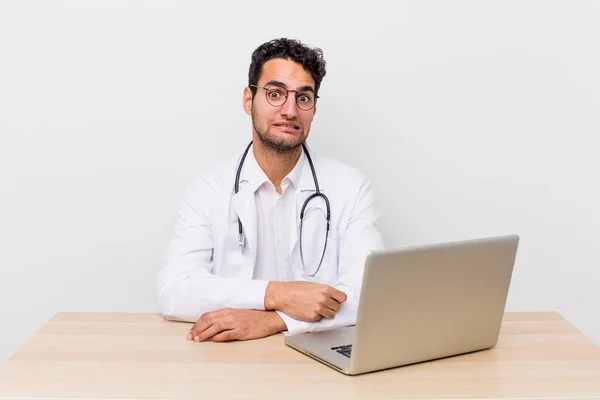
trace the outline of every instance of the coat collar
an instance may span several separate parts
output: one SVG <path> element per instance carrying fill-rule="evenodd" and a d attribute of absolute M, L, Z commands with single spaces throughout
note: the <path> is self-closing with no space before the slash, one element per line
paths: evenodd
<path fill-rule="evenodd" d="M 265 173 L 260 167 L 254 156 L 253 150 L 253 146 L 251 146 L 245 159 L 240 175 L 240 191 L 242 191 L 242 183 L 249 183 L 247 187 L 251 193 L 255 193 L 262 184 L 269 180 Z M 289 178 L 296 188 L 300 191 L 315 191 L 315 184 L 310 164 L 304 150 L 303 150 L 299 159 L 295 167 L 285 179 Z M 320 179 L 321 175 L 317 163 L 313 157 L 313 164 L 315 164 L 315 171 L 318 181 L 320 190 L 324 191 L 324 181 Z M 310 150 L 309 146 L 305 144 L 309 153 L 310 155 Z"/>

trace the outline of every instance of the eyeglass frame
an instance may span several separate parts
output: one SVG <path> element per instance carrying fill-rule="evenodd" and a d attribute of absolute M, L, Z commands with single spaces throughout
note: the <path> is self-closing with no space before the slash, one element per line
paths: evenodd
<path fill-rule="evenodd" d="M 298 103 L 298 96 L 299 92 L 298 90 L 288 89 L 282 86 L 278 85 L 271 85 L 267 87 L 256 85 L 249 85 L 249 87 L 253 87 L 260 88 L 265 90 L 265 96 L 268 104 L 274 107 L 282 107 L 287 101 L 289 97 L 289 92 L 296 92 L 295 100 L 296 106 L 301 110 L 305 111 L 309 111 L 313 109 L 316 105 L 317 101 L 320 97 L 313 91 L 315 98 L 313 106 L 311 108 L 307 109 L 302 108 Z M 271 103 L 268 98 L 268 90 L 272 87 L 277 87 L 282 89 L 287 92 L 284 102 L 280 106 L 276 106 Z"/>

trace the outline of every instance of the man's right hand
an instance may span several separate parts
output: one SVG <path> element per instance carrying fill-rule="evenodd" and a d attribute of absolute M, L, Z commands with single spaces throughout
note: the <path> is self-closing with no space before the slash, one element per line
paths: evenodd
<path fill-rule="evenodd" d="M 347 295 L 343 292 L 327 285 L 311 282 L 298 281 L 290 282 L 284 282 L 270 281 L 267 287 L 264 301 L 266 310 L 278 310 L 283 312 L 293 318 L 305 321 L 312 322 L 318 321 L 322 318 L 332 319 L 340 308 L 342 303 L 346 301 Z"/>

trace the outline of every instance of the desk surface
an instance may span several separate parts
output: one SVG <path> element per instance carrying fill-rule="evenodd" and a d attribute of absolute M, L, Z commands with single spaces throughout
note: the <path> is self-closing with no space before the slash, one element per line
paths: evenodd
<path fill-rule="evenodd" d="M 494 349 L 352 377 L 346 376 L 284 345 L 282 335 L 246 342 L 214 343 L 195 343 L 184 340 L 190 324 L 165 321 L 157 314 L 81 313 L 59 313 L 50 321 L 4 364 L 0 365 L 0 398 L 9 398 L 182 399 L 198 398 L 227 399 L 339 398 L 348 399 L 417 398 L 549 398 L 600 397 L 600 349 L 557 313 L 505 313 L 500 340 Z"/>

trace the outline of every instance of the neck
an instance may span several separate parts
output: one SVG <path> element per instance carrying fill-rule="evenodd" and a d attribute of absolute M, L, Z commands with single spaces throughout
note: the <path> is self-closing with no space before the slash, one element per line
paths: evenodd
<path fill-rule="evenodd" d="M 278 151 L 263 144 L 260 139 L 255 137 L 253 144 L 253 153 L 256 160 L 259 165 L 273 184 L 280 195 L 282 193 L 281 184 L 282 180 L 291 172 L 297 163 L 302 151 L 302 147 L 300 146 L 296 149 L 284 152 Z"/>

